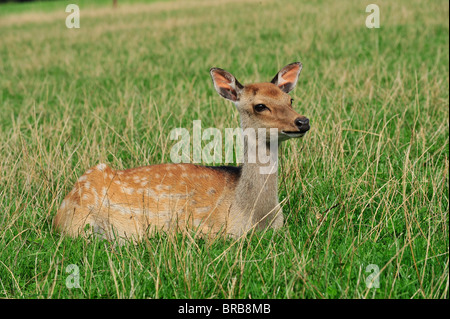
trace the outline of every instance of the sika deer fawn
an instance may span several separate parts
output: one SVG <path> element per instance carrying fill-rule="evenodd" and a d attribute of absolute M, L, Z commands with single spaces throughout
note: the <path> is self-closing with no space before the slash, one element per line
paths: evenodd
<path fill-rule="evenodd" d="M 104 164 L 100 164 L 90 169 L 78 179 L 73 189 L 65 198 L 54 219 L 54 228 L 70 236 L 86 235 L 92 232 L 108 239 L 117 238 L 138 241 L 155 229 L 170 231 L 193 229 L 203 235 L 223 233 L 236 237 L 245 233 L 253 228 L 262 229 L 269 227 L 278 228 L 282 226 L 283 217 L 277 194 L 277 171 L 275 167 L 270 174 L 261 174 L 261 169 L 269 165 L 259 160 L 249 161 L 249 151 L 263 150 L 267 156 L 275 151 L 267 146 L 274 138 L 278 141 L 301 137 L 310 129 L 309 120 L 295 112 L 292 107 L 292 99 L 288 93 L 295 87 L 303 65 L 298 62 L 287 65 L 279 71 L 270 83 L 261 83 L 246 85 L 240 84 L 235 77 L 226 71 L 218 68 L 212 68 L 210 72 L 216 91 L 223 97 L 234 103 L 240 114 L 242 130 L 275 128 L 275 137 L 268 134 L 251 138 L 245 135 L 243 140 L 244 156 L 243 164 L 239 167 L 227 166 L 212 167 L 189 164 L 167 164 L 153 165 L 119 171 L 114 170 Z"/>

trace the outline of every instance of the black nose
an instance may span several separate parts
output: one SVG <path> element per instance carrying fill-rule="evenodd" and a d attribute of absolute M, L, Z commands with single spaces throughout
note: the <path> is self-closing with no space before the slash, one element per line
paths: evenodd
<path fill-rule="evenodd" d="M 300 117 L 302 118 L 297 118 L 295 121 L 295 125 L 298 127 L 299 131 L 303 133 L 308 131 L 310 129 L 309 120 L 309 119 L 305 117 Z"/>

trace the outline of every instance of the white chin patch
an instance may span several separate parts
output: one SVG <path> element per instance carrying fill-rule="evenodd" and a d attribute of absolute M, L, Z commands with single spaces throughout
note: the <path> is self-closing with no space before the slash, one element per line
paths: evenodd
<path fill-rule="evenodd" d="M 303 133 L 297 132 L 299 133 L 293 132 L 288 132 L 282 131 L 282 133 L 286 136 L 290 138 L 296 138 L 303 137 L 306 133 L 307 132 Z"/>

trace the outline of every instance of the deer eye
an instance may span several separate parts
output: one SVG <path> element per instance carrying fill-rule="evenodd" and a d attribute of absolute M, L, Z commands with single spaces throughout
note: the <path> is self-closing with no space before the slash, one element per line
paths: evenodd
<path fill-rule="evenodd" d="M 293 104 L 294 100 L 295 99 L 291 99 L 291 106 Z"/>
<path fill-rule="evenodd" d="M 259 112 L 263 112 L 265 110 L 269 110 L 269 109 L 266 105 L 262 104 L 258 104 L 254 106 L 254 110 L 259 113 Z"/>

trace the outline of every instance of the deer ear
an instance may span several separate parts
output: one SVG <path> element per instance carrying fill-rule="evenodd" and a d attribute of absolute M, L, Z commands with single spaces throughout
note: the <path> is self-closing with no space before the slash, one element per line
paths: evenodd
<path fill-rule="evenodd" d="M 302 64 L 299 62 L 294 62 L 282 68 L 272 80 L 271 82 L 279 87 L 283 91 L 287 93 L 291 91 L 297 84 L 298 78 L 302 69 Z"/>
<path fill-rule="evenodd" d="M 244 87 L 237 80 L 233 75 L 226 71 L 222 69 L 218 68 L 210 68 L 210 72 L 214 86 L 217 92 L 223 97 L 233 102 L 237 102 L 239 100 L 241 91 Z"/>

